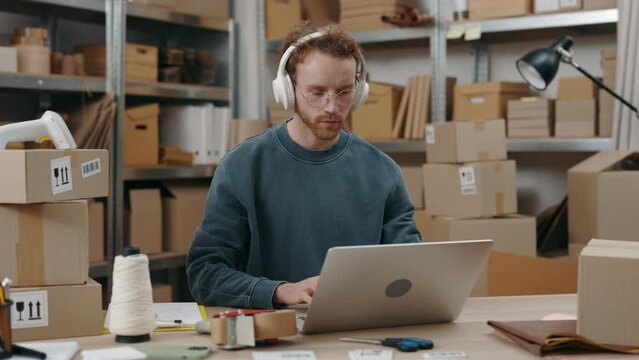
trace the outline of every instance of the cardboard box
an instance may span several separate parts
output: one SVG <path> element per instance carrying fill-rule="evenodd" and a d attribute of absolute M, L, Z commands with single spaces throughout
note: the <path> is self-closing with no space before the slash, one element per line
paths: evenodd
<path fill-rule="evenodd" d="M 153 300 L 154 303 L 164 303 L 173 302 L 173 287 L 169 284 L 152 284 L 152 288 Z"/>
<path fill-rule="evenodd" d="M 461 163 L 477 161 L 502 160 L 507 159 L 505 121 L 501 119 L 495 120 L 464 122 L 446 122 L 426 125 L 426 155 L 428 163 Z"/>
<path fill-rule="evenodd" d="M 599 92 L 599 118 L 598 135 L 601 137 L 612 137 L 613 124 L 614 118 L 614 111 L 615 103 L 616 99 L 606 92 L 605 90 L 601 89 Z"/>
<path fill-rule="evenodd" d="M 548 13 L 552 12 L 575 11 L 581 9 L 582 5 L 582 0 L 534 0 L 533 7 L 533 13 Z"/>
<path fill-rule="evenodd" d="M 104 202 L 89 200 L 88 203 L 88 215 L 89 237 L 89 262 L 100 262 L 105 260 L 105 245 L 104 206 Z"/>
<path fill-rule="evenodd" d="M 0 204 L 20 204 L 82 199 L 109 196 L 109 155 L 107 150 L 98 150 L 80 149 L 72 150 L 38 149 L 36 150 L 0 150 L 0 162 L 6 170 L 0 178 Z"/>
<path fill-rule="evenodd" d="M 37 287 L 12 288 L 11 297 L 14 302 L 11 312 L 13 341 L 43 340 L 86 336 L 101 335 L 103 326 L 104 318 L 102 310 L 102 286 L 90 278 L 87 283 L 82 285 L 73 285 Z M 33 304 L 33 316 L 29 315 L 29 303 Z M 19 312 L 16 306 L 21 303 L 25 310 Z"/>
<path fill-rule="evenodd" d="M 180 13 L 199 16 L 216 18 L 222 20 L 228 20 L 230 12 L 230 0 L 171 0 L 175 2 L 175 11 Z M 163 1 L 171 1 L 169 0 L 160 0 Z M 159 0 L 152 0 L 157 1 Z"/>
<path fill-rule="evenodd" d="M 634 153 L 630 151 L 606 151 L 598 153 L 569 169 L 567 178 L 568 186 L 568 214 L 569 242 L 574 243 L 585 244 L 593 238 L 600 238 L 618 240 L 639 241 L 639 229 L 636 225 L 639 202 L 639 169 L 636 164 L 639 159 L 639 153 Z"/>
<path fill-rule="evenodd" d="M 326 0 L 322 1 L 310 0 L 302 0 L 302 15 L 304 19 L 309 21 L 316 26 L 321 26 L 329 22 L 339 23 L 340 17 L 340 0 Z"/>
<path fill-rule="evenodd" d="M 454 89 L 453 120 L 484 120 L 491 119 L 506 118 L 507 112 L 507 104 L 509 100 L 517 100 L 530 94 L 529 86 L 524 83 L 500 82 L 490 82 L 486 83 L 462 84 L 456 85 Z"/>
<path fill-rule="evenodd" d="M 555 136 L 565 138 L 578 137 L 594 137 L 596 133 L 596 118 L 597 112 L 595 99 L 587 99 L 583 100 L 557 100 L 556 102 Z"/>
<path fill-rule="evenodd" d="M 507 114 L 508 122 L 515 122 L 520 120 L 541 119 L 554 119 L 555 104 L 554 100 L 534 97 L 535 98 L 526 98 L 508 101 L 507 106 Z"/>
<path fill-rule="evenodd" d="M 175 251 L 186 254 L 190 248 L 196 230 L 201 223 L 204 211 L 204 207 L 209 189 L 208 185 L 172 182 L 168 182 L 164 184 L 164 195 L 162 199 L 162 206 L 164 230 L 163 237 L 163 247 L 164 251 Z"/>
<path fill-rule="evenodd" d="M 598 86 L 590 79 L 584 76 L 579 76 L 577 77 L 568 77 L 560 78 L 559 81 L 557 100 L 580 100 L 597 99 L 598 91 Z"/>
<path fill-rule="evenodd" d="M 469 20 L 477 20 L 507 17 L 523 16 L 532 13 L 532 0 L 493 0 L 489 1 L 481 0 L 468 0 Z"/>
<path fill-rule="evenodd" d="M 577 281 L 578 265 L 577 261 L 571 260 L 567 257 L 550 258 L 526 256 L 515 254 L 499 252 L 492 252 L 489 257 L 488 264 L 488 292 L 490 296 L 536 295 L 541 294 L 564 294 L 577 292 Z"/>
<path fill-rule="evenodd" d="M 266 19 L 266 38 L 273 40 L 284 39 L 290 31 L 292 26 L 301 22 L 302 18 L 301 0 L 264 0 L 266 3 L 265 13 Z"/>
<path fill-rule="evenodd" d="M 245 140 L 249 138 L 260 134 L 270 127 L 270 123 L 266 120 L 248 119 L 233 119 L 231 122 L 229 138 L 229 150 L 235 147 Z"/>
<path fill-rule="evenodd" d="M 424 177 L 425 209 L 429 215 L 436 216 L 483 217 L 512 214 L 517 212 L 517 206 L 515 170 L 515 162 L 511 160 L 471 163 L 458 165 L 446 164 L 427 164 L 423 165 Z"/>
<path fill-rule="evenodd" d="M 51 64 L 50 60 L 51 56 L 51 50 L 49 47 L 37 45 L 16 45 L 18 65 L 18 72 L 39 75 L 47 75 L 51 74 Z"/>
<path fill-rule="evenodd" d="M 18 72 L 18 60 L 17 49 L 14 47 L 0 46 L 0 71 L 7 72 Z"/>
<path fill-rule="evenodd" d="M 129 193 L 124 225 L 125 231 L 125 246 L 135 246 L 140 248 L 141 253 L 148 254 L 152 254 L 162 252 L 162 240 L 163 228 L 162 217 L 163 219 L 161 194 L 159 189 L 131 189 Z"/>
<path fill-rule="evenodd" d="M 423 174 L 421 166 L 401 166 L 401 170 L 404 181 L 412 203 L 416 209 L 424 209 L 423 186 Z"/>
<path fill-rule="evenodd" d="M 3 231 L 3 238 L 0 242 L 0 253 L 2 257 L 0 264 L 0 274 L 13 279 L 13 286 L 33 286 L 82 284 L 88 280 L 89 264 L 89 231 L 88 208 L 86 200 L 75 201 L 22 205 L 0 205 L 0 227 Z"/>
<path fill-rule="evenodd" d="M 369 83 L 369 94 L 366 102 L 355 111 L 351 113 L 351 122 L 353 132 L 364 139 L 369 140 L 388 140 L 393 139 L 393 126 L 394 122 L 402 95 L 403 89 L 404 88 L 392 85 L 379 83 Z"/>
<path fill-rule="evenodd" d="M 153 46 L 143 45 L 139 44 L 127 43 L 126 48 L 125 71 L 127 80 L 156 82 L 158 71 L 158 48 Z M 106 48 L 105 44 L 96 44 L 94 45 L 86 45 L 76 46 L 75 51 L 84 55 L 85 65 L 85 71 L 87 75 L 105 77 L 107 67 L 106 56 Z"/>
<path fill-rule="evenodd" d="M 124 149 L 123 162 L 125 166 L 140 166 L 157 165 L 159 161 L 159 120 L 160 108 L 158 103 L 153 103 L 145 105 L 129 108 L 125 111 L 124 128 Z"/>
<path fill-rule="evenodd" d="M 508 138 L 547 138 L 552 137 L 553 133 L 551 127 L 539 128 L 510 128 L 509 126 L 508 133 Z"/>
<path fill-rule="evenodd" d="M 490 239 L 494 241 L 492 250 L 529 256 L 536 256 L 536 221 L 534 217 L 519 215 L 513 215 L 504 217 L 479 219 L 473 218 L 427 217 L 423 226 L 422 241 L 444 241 Z M 488 296 L 487 277 L 487 262 L 482 270 L 470 296 Z"/>
<path fill-rule="evenodd" d="M 581 253 L 579 260 L 579 272 L 577 333 L 595 342 L 606 344 L 632 346 L 639 344 L 639 314 L 636 310 L 636 304 L 638 293 L 636 284 L 639 280 L 639 243 L 635 242 L 603 240 L 592 239 Z"/>
<path fill-rule="evenodd" d="M 606 49 L 602 51 L 602 62 L 601 60 L 603 71 L 603 80 L 604 84 L 614 90 L 616 82 L 616 48 L 612 48 L 610 49 Z"/>
<path fill-rule="evenodd" d="M 618 7 L 617 0 L 583 0 L 583 9 L 585 10 L 604 9 L 612 8 L 616 8 Z"/>

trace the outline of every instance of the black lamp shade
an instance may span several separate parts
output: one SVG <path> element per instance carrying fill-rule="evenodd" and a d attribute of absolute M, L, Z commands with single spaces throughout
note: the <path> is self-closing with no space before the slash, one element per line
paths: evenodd
<path fill-rule="evenodd" d="M 552 48 L 546 48 L 544 49 L 540 49 L 529 52 L 516 62 L 517 68 L 520 74 L 529 85 L 538 90 L 545 90 L 550 82 L 553 80 L 557 73 L 559 65 L 562 56 Z"/>

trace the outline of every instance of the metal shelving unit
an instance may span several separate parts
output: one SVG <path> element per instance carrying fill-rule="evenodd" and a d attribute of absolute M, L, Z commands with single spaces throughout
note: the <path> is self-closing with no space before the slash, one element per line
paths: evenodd
<path fill-rule="evenodd" d="M 0 72 L 0 88 L 7 89 L 32 90 L 39 91 L 81 92 L 105 93 L 106 89 L 106 82 L 104 78 L 67 76 L 57 75 L 35 75 L 19 73 Z"/>
<path fill-rule="evenodd" d="M 577 138 L 571 139 L 552 138 L 548 139 L 507 139 L 507 152 L 595 152 L 599 151 L 612 150 L 614 146 L 612 139 L 606 138 Z M 390 141 L 375 141 L 370 143 L 380 150 L 387 153 L 414 153 L 425 152 L 425 141 L 417 140 L 408 141 L 406 140 Z"/>
<path fill-rule="evenodd" d="M 168 98 L 192 100 L 221 101 L 230 101 L 230 92 L 228 87 L 218 86 L 189 85 L 185 84 L 171 83 L 148 82 L 131 81 L 126 81 L 126 91 L 127 95 L 155 97 L 162 98 Z"/>

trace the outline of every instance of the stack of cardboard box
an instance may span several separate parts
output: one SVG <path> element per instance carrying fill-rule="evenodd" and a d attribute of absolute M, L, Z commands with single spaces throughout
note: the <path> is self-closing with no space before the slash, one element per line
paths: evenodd
<path fill-rule="evenodd" d="M 341 23 L 348 31 L 355 32 L 391 28 L 396 27 L 391 24 L 383 22 L 381 19 L 382 16 L 392 16 L 396 13 L 403 13 L 408 9 L 416 6 L 416 0 L 340 0 L 341 11 L 340 18 Z"/>
<path fill-rule="evenodd" d="M 588 78 L 583 76 L 577 77 L 560 78 L 556 105 L 555 136 L 563 138 L 582 137 L 594 137 L 596 133 L 597 106 L 598 88 L 596 84 Z"/>
<path fill-rule="evenodd" d="M 505 120 L 492 120 L 458 121 L 441 123 L 427 126 L 427 164 L 423 165 L 425 204 L 427 216 L 422 233 L 423 241 L 469 240 L 486 238 L 495 240 L 493 250 L 535 257 L 536 252 L 535 219 L 517 214 L 517 204 L 515 178 L 515 162 L 506 159 Z M 486 267 L 482 272 L 472 294 L 476 296 L 489 295 Z"/>
<path fill-rule="evenodd" d="M 555 107 L 554 100 L 532 97 L 528 97 L 518 100 L 512 100 L 508 102 L 507 129 L 508 138 L 548 138 L 552 136 L 554 124 L 554 115 Z"/>
<path fill-rule="evenodd" d="M 109 158 L 107 150 L 0 150 L 0 162 L 6 171 L 0 183 L 5 191 L 0 191 L 0 227 L 3 231 L 4 237 L 0 244 L 0 274 L 12 279 L 15 286 L 12 290 L 10 296 L 14 303 L 12 309 L 12 325 L 14 339 L 18 341 L 91 335 L 97 335 L 101 333 L 103 319 L 101 285 L 89 278 L 90 242 L 90 233 L 97 230 L 90 223 L 91 216 L 95 216 L 94 211 L 85 199 L 108 196 Z"/>

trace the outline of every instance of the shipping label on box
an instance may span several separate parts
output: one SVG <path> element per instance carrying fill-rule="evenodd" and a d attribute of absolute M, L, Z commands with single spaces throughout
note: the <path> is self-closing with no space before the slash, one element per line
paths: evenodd
<path fill-rule="evenodd" d="M 20 204 L 82 199 L 108 196 L 109 176 L 109 155 L 107 150 L 91 150 L 87 149 L 65 150 L 42 150 L 0 150 L 0 161 L 6 170 L 0 178 L 0 203 L 9 204 Z M 84 166 L 88 163 L 94 164 L 90 167 Z"/>
<path fill-rule="evenodd" d="M 423 165 L 424 179 L 425 207 L 428 214 L 436 216 L 480 217 L 502 215 L 516 213 L 517 209 L 515 178 L 515 161 L 491 161 L 487 162 L 468 163 L 463 165 L 441 164 L 427 164 Z"/>
<path fill-rule="evenodd" d="M 89 279 L 87 283 L 82 285 L 69 285 L 59 286 L 14 288 L 11 292 L 11 298 L 13 302 L 11 313 L 12 334 L 15 341 L 23 341 L 101 335 L 103 322 L 101 284 Z"/>
<path fill-rule="evenodd" d="M 464 122 L 446 122 L 428 126 L 427 133 L 427 139 L 426 154 L 428 163 L 461 163 L 477 161 L 502 160 L 506 159 L 506 139 L 505 122 L 502 118 L 497 120 Z"/>
<path fill-rule="evenodd" d="M 88 278 L 89 263 L 88 254 L 88 205 L 85 199 L 65 202 L 19 205 L 0 205 L 0 229 L 3 229 L 3 241 L 0 241 L 0 253 L 2 257 L 0 264 L 0 273 L 12 279 L 15 286 L 33 286 L 83 284 Z"/>

